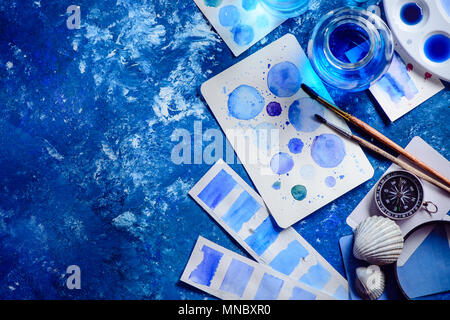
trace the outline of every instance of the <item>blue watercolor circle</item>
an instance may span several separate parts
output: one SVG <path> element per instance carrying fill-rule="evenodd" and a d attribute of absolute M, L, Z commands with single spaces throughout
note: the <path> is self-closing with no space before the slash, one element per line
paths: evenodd
<path fill-rule="evenodd" d="M 257 0 L 242 0 L 242 6 L 246 11 L 250 11 L 255 9 L 257 4 Z"/>
<path fill-rule="evenodd" d="M 297 154 L 301 153 L 303 148 L 304 144 L 302 140 L 298 138 L 293 138 L 289 141 L 288 146 L 288 147 L 291 153 L 296 154 Z"/>
<path fill-rule="evenodd" d="M 279 116 L 282 112 L 282 108 L 280 104 L 281 103 L 275 102 L 271 102 L 267 105 L 266 109 L 269 116 Z"/>
<path fill-rule="evenodd" d="M 246 85 L 240 85 L 230 93 L 228 100 L 228 104 L 229 114 L 235 118 L 242 120 L 249 120 L 257 116 L 261 112 L 264 107 L 265 103 L 264 99 L 260 93 L 253 87 Z"/>
<path fill-rule="evenodd" d="M 300 73 L 298 69 L 293 63 L 286 61 L 275 65 L 269 70 L 267 80 L 268 87 L 271 92 L 276 96 L 281 97 L 290 97 L 294 95 L 300 88 L 302 79 Z"/>
<path fill-rule="evenodd" d="M 325 178 L 325 184 L 329 187 L 331 188 L 335 186 L 336 184 L 336 179 L 334 177 L 330 176 L 329 176 Z"/>
<path fill-rule="evenodd" d="M 277 174 L 281 175 L 287 173 L 292 170 L 293 166 L 294 166 L 294 162 L 292 158 L 289 154 L 281 152 L 279 152 L 272 157 L 270 164 L 272 171 Z"/>
<path fill-rule="evenodd" d="M 324 116 L 324 108 L 316 101 L 310 98 L 303 98 L 293 102 L 289 108 L 288 116 L 290 122 L 294 127 L 298 131 L 308 132 L 312 132 L 316 130 L 321 124 L 321 123 L 314 119 L 314 115 L 317 114 Z"/>
<path fill-rule="evenodd" d="M 254 32 L 252 27 L 248 25 L 243 24 L 239 24 L 232 29 L 233 36 L 235 43 L 241 46 L 245 46 L 249 44 L 253 41 L 254 37 Z"/>
<path fill-rule="evenodd" d="M 323 134 L 316 137 L 313 142 L 311 148 L 311 155 L 314 161 L 320 166 L 324 168 L 332 168 L 338 166 L 343 160 L 345 156 L 345 147 L 343 142 L 341 138 L 333 134 Z"/>
<path fill-rule="evenodd" d="M 239 23 L 240 18 L 240 14 L 238 9 L 234 6 L 232 5 L 229 5 L 225 6 L 220 9 L 218 14 L 219 20 L 222 26 L 228 27 L 232 27 Z"/>

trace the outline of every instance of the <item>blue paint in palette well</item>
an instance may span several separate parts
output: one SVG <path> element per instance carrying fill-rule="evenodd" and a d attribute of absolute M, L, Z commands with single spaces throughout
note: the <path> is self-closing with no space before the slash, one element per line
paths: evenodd
<path fill-rule="evenodd" d="M 298 241 L 294 240 L 287 246 L 287 248 L 279 252 L 277 256 L 271 261 L 269 265 L 274 269 L 286 275 L 290 275 L 293 271 L 298 265 L 301 259 L 306 258 L 308 252 Z"/>
<path fill-rule="evenodd" d="M 215 209 L 218 204 L 237 186 L 237 183 L 230 174 L 228 174 L 225 170 L 221 170 L 197 196 L 211 209 Z"/>
<path fill-rule="evenodd" d="M 189 279 L 196 283 L 207 286 L 210 286 L 212 280 L 214 276 L 221 259 L 224 254 L 205 245 L 201 249 L 203 253 L 203 259 L 196 269 L 193 270 L 189 276 Z"/>
<path fill-rule="evenodd" d="M 450 38 L 445 35 L 441 34 L 434 34 L 428 38 L 425 42 L 424 47 L 424 52 L 427 58 L 432 61 L 438 63 L 446 62 L 450 56 Z"/>
<path fill-rule="evenodd" d="M 244 292 L 247 285 L 254 270 L 254 267 L 250 266 L 245 263 L 238 260 L 232 259 L 232 260 L 228 268 L 222 283 L 220 289 L 227 292 L 235 294 L 241 298 Z"/>
<path fill-rule="evenodd" d="M 405 24 L 411 25 L 415 25 L 419 23 L 422 19 L 423 18 L 422 9 L 417 3 L 412 2 L 406 4 L 401 8 L 400 12 L 400 16 L 402 20 Z"/>
<path fill-rule="evenodd" d="M 299 287 L 294 287 L 292 291 L 292 294 L 289 300 L 314 300 L 316 299 L 316 295 Z"/>
<path fill-rule="evenodd" d="M 398 281 L 406 295 L 410 298 L 415 298 L 447 291 L 450 290 L 450 251 L 449 242 L 444 224 L 436 225 L 420 246 L 416 249 L 403 266 L 397 268 Z"/>
<path fill-rule="evenodd" d="M 280 292 L 284 282 L 283 280 L 269 274 L 265 273 L 260 283 L 257 291 L 254 298 L 256 300 L 275 300 L 278 296 Z"/>
<path fill-rule="evenodd" d="M 315 288 L 320 290 L 321 289 L 328 283 L 331 277 L 331 275 L 328 270 L 327 270 L 319 263 L 309 268 L 307 273 L 303 275 L 300 279 L 300 282 L 302 282 Z"/>
<path fill-rule="evenodd" d="M 235 201 L 222 218 L 225 223 L 232 229 L 237 233 L 241 229 L 243 224 L 249 220 L 261 207 L 261 206 L 247 191 L 243 191 L 236 201 Z"/>
<path fill-rule="evenodd" d="M 245 241 L 260 257 L 267 249 L 277 238 L 282 229 L 278 227 L 272 217 L 269 215 L 256 229 L 253 234 L 246 238 Z"/>

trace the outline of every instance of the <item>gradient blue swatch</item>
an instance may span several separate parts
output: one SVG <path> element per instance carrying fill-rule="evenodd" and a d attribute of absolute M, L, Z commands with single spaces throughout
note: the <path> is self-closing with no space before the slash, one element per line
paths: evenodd
<path fill-rule="evenodd" d="M 241 229 L 243 224 L 249 220 L 261 207 L 261 206 L 247 191 L 243 191 L 239 197 L 228 210 L 222 218 L 225 223 L 232 229 L 237 233 Z"/>
<path fill-rule="evenodd" d="M 316 295 L 299 287 L 294 287 L 292 291 L 292 294 L 289 300 L 314 300 L 316 299 Z"/>
<path fill-rule="evenodd" d="M 284 282 L 283 280 L 269 274 L 265 273 L 260 283 L 257 291 L 254 298 L 256 300 L 275 300 L 278 296 L 280 292 Z"/>
<path fill-rule="evenodd" d="M 237 184 L 233 177 L 224 170 L 222 169 L 210 182 L 198 195 L 198 196 L 206 205 L 212 209 L 215 209 L 218 204 L 226 197 Z"/>
<path fill-rule="evenodd" d="M 259 256 L 263 254 L 268 247 L 276 240 L 279 234 L 283 230 L 277 226 L 275 222 L 271 216 L 268 216 L 258 227 L 253 234 L 246 238 L 245 241 Z"/>
<path fill-rule="evenodd" d="M 232 260 L 225 275 L 224 279 L 220 287 L 221 290 L 238 295 L 240 297 L 241 297 L 247 285 L 254 270 L 253 266 L 250 266 L 245 263 L 238 260 L 232 259 Z"/>
<path fill-rule="evenodd" d="M 212 280 L 216 271 L 220 261 L 224 253 L 222 253 L 204 245 L 201 249 L 203 253 L 203 259 L 196 269 L 192 271 L 190 275 L 189 274 L 189 279 L 199 284 L 210 286 Z"/>
<path fill-rule="evenodd" d="M 327 270 L 319 263 L 309 268 L 308 272 L 301 277 L 300 281 L 313 287 L 320 290 L 321 289 L 327 284 L 331 277 L 331 275 L 328 270 Z"/>
<path fill-rule="evenodd" d="M 290 242 L 286 249 L 280 251 L 276 257 L 271 261 L 270 266 L 274 269 L 286 275 L 290 275 L 299 263 L 300 259 L 304 258 L 308 255 L 308 251 L 296 240 Z"/>

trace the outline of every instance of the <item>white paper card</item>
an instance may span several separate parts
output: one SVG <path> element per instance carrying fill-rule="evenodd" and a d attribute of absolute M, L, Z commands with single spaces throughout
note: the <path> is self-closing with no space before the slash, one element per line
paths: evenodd
<path fill-rule="evenodd" d="M 333 101 L 313 69 L 294 35 L 288 34 L 204 83 L 201 88 L 202 93 L 228 139 L 279 226 L 286 228 L 372 177 L 373 169 L 360 147 L 353 142 L 342 138 L 328 128 L 315 120 L 314 114 L 319 114 L 333 123 L 347 129 L 346 123 L 310 97 L 300 88 L 300 84 L 304 83 L 314 89 L 327 100 Z"/>
<path fill-rule="evenodd" d="M 273 269 L 299 282 L 315 288 L 339 299 L 347 300 L 349 296 L 347 282 L 316 250 L 291 227 L 284 229 L 279 228 L 273 220 L 259 195 L 232 169 L 223 160 L 219 160 L 197 183 L 188 194 L 213 218 L 258 262 L 268 265 Z"/>
<path fill-rule="evenodd" d="M 439 210 L 436 214 L 431 215 L 422 209 L 408 219 L 396 221 L 400 228 L 404 236 L 418 225 L 435 220 L 450 220 L 448 213 L 450 209 L 450 198 L 446 192 L 434 185 L 426 181 L 421 180 L 424 190 L 424 201 L 430 201 L 437 205 Z M 446 176 L 450 178 L 450 164 L 445 158 L 419 137 L 415 136 L 405 149 L 416 156 L 418 158 Z M 381 215 L 378 210 L 375 203 L 374 196 L 375 185 L 349 216 L 346 221 L 349 226 L 355 229 L 362 220 L 369 216 L 376 215 Z M 402 169 L 393 163 L 388 169 L 385 174 L 392 171 Z M 399 157 L 404 160 L 404 157 Z"/>
<path fill-rule="evenodd" d="M 194 0 L 197 5 L 210 22 L 215 29 L 231 50 L 235 56 L 238 56 L 260 40 L 281 24 L 286 19 L 279 18 L 267 13 L 259 3 L 259 1 L 227 0 L 220 1 L 214 0 Z"/>
<path fill-rule="evenodd" d="M 439 79 L 428 72 L 412 60 L 401 47 L 397 45 L 391 65 L 386 74 L 378 81 L 370 87 L 370 91 L 376 99 L 390 120 L 393 122 L 412 110 L 419 105 L 424 102 L 443 89 L 444 87 Z"/>
<path fill-rule="evenodd" d="M 334 298 L 312 288 L 294 281 L 291 279 L 273 270 L 265 265 L 257 263 L 245 257 L 239 255 L 212 242 L 200 236 L 197 241 L 186 267 L 181 277 L 182 281 L 221 299 L 230 300 L 334 300 Z"/>

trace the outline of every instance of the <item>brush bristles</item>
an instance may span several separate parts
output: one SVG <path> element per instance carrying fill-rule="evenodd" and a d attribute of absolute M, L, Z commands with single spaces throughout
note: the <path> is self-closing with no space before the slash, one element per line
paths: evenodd
<path fill-rule="evenodd" d="M 321 116 L 317 114 L 315 114 L 315 116 L 316 120 L 317 120 L 322 123 L 325 124 L 327 123 L 326 119 Z"/>

